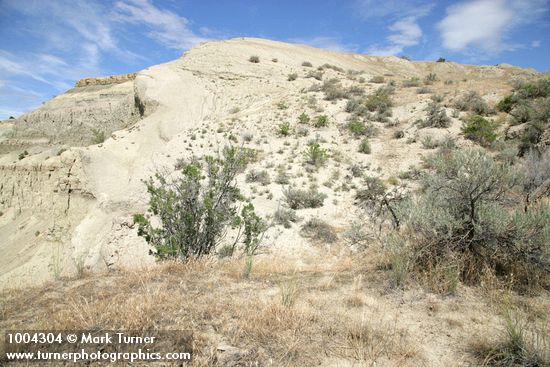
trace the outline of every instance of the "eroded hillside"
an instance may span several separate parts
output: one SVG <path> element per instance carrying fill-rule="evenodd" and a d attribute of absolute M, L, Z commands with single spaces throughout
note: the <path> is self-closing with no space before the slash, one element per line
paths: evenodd
<path fill-rule="evenodd" d="M 0 226 L 0 247 L 5 256 L 0 260 L 1 282 L 35 282 L 75 271 L 80 267 L 97 269 L 151 261 L 144 240 L 137 236 L 131 218 L 134 213 L 145 211 L 148 199 L 142 181 L 160 167 L 172 167 L 181 159 L 212 154 L 228 144 L 243 145 L 257 151 L 259 159 L 249 169 L 264 176 L 260 183 L 251 174 L 239 176 L 240 187 L 264 217 L 271 216 L 284 203 L 283 190 L 288 187 L 307 188 L 313 185 L 326 196 L 323 207 L 298 210 L 303 222 L 315 216 L 330 223 L 338 233 L 343 233 L 360 215 L 354 203 L 354 189 L 361 184 L 360 174 L 370 172 L 395 183 L 447 135 L 458 138 L 459 145 L 472 145 L 461 137 L 461 117 L 466 115 L 452 106 L 465 92 L 476 91 L 491 107 L 511 89 L 510 80 L 532 78 L 536 72 L 508 66 L 469 66 L 452 63 L 413 62 L 393 57 L 375 57 L 341 53 L 258 39 L 234 39 L 203 44 L 189 51 L 180 59 L 144 70 L 133 75 L 93 82 L 79 82 L 75 88 L 16 120 L 3 123 L 1 146 L 5 153 L 0 158 Z M 265 249 L 301 263 L 310 256 L 318 256 L 318 249 L 301 234 L 297 223 L 288 227 L 274 226 L 265 239 Z M 391 92 L 392 105 L 384 112 L 373 110 L 362 133 L 349 129 L 350 112 L 349 101 L 373 94 L 381 88 Z M 416 120 L 426 119 L 426 109 L 435 95 L 451 120 L 447 128 L 421 128 Z M 326 154 L 327 160 L 314 169 L 308 168 L 306 152 L 313 140 Z M 370 154 L 358 153 L 359 145 L 367 136 Z M 300 114 L 310 119 L 309 123 L 299 123 Z M 287 133 L 280 130 L 283 123 L 289 124 Z M 258 56 L 258 63 L 248 61 L 251 56 Z"/>

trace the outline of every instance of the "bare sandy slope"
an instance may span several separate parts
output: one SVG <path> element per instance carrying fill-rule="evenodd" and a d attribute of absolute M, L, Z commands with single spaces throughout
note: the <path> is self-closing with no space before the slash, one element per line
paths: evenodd
<path fill-rule="evenodd" d="M 138 73 L 133 81 L 124 81 L 129 96 L 136 97 L 146 106 L 144 115 L 129 127 L 112 133 L 104 143 L 85 147 L 52 145 L 46 142 L 27 148 L 29 155 L 19 160 L 20 149 L 0 156 L 0 275 L 0 287 L 39 282 L 84 268 L 97 270 L 152 262 L 146 243 L 138 237 L 131 218 L 133 213 L 146 211 L 148 198 L 142 181 L 159 168 L 173 167 L 177 159 L 214 153 L 230 142 L 260 150 L 262 159 L 250 168 L 268 170 L 272 182 L 265 186 L 244 182 L 244 175 L 239 178 L 243 192 L 250 197 L 261 215 L 269 216 L 281 205 L 283 185 L 274 182 L 278 165 L 284 165 L 293 186 L 306 188 L 313 182 L 328 196 L 322 208 L 299 210 L 299 216 L 305 220 L 314 216 L 327 220 L 341 235 L 357 217 L 351 188 L 360 184 L 360 179 L 350 175 L 350 167 L 357 164 L 363 171 L 389 178 L 418 163 L 429 150 L 423 148 L 420 140 L 426 133 L 440 139 L 445 134 L 459 135 L 461 123 L 454 117 L 452 127 L 444 131 L 425 129 L 420 131 L 412 123 L 423 116 L 430 94 L 417 94 L 416 88 L 400 88 L 402 80 L 436 73 L 439 80 L 428 88 L 444 97 L 444 104 L 449 105 L 463 91 L 478 90 L 490 104 L 511 88 L 507 82 L 512 78 L 533 76 L 534 72 L 508 66 L 469 66 L 452 63 L 412 62 L 392 57 L 375 57 L 333 52 L 304 46 L 251 38 L 242 38 L 201 44 L 173 62 L 151 67 Z M 325 68 L 323 79 L 339 78 L 344 86 L 359 86 L 369 93 L 381 85 L 368 82 L 374 76 L 384 76 L 386 83 L 392 80 L 396 83 L 392 121 L 398 119 L 398 124 L 389 128 L 379 123 L 380 135 L 371 139 L 372 155 L 357 154 L 358 141 L 341 129 L 348 115 L 344 110 L 346 101 L 325 101 L 323 93 L 308 91 L 311 86 L 320 82 L 305 75 L 325 63 L 338 68 Z M 321 256 L 323 251 L 299 235 L 299 225 L 294 224 L 289 230 L 277 225 L 268 231 L 264 250 L 303 265 Z M 277 126 L 286 120 L 296 127 L 298 114 L 307 112 L 312 118 L 325 113 L 331 123 L 325 128 L 308 127 L 308 136 L 277 136 Z M 309 140 L 317 138 L 330 153 L 329 162 L 317 172 L 305 173 L 303 153 Z M 3 123 L 0 127 L 0 142 L 8 142 L 13 124 Z M 54 119 L 33 122 L 64 131 L 66 126 Z M 392 138 L 396 130 L 404 130 L 403 139 Z M 259 56 L 260 63 L 248 62 L 250 55 Z M 57 99 L 70 104 L 71 93 Z M 290 73 L 298 73 L 297 81 L 287 81 Z M 302 66 L 303 61 L 311 62 L 314 68 Z M 48 106 L 54 108 L 58 102 L 54 98 Z"/>

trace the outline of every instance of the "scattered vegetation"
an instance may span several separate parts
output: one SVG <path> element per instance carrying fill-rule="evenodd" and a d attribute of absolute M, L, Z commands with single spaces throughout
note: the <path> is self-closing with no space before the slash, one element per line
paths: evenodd
<path fill-rule="evenodd" d="M 301 65 L 304 67 L 312 67 L 312 63 L 308 61 L 303 61 Z"/>
<path fill-rule="evenodd" d="M 248 61 L 252 63 L 259 63 L 260 61 L 260 60 L 259 56 L 254 56 L 254 55 L 249 57 Z"/>
<path fill-rule="evenodd" d="M 290 81 L 293 81 L 297 79 L 298 78 L 298 74 L 296 73 L 291 73 L 289 74 L 288 75 L 288 79 L 286 80 Z"/>

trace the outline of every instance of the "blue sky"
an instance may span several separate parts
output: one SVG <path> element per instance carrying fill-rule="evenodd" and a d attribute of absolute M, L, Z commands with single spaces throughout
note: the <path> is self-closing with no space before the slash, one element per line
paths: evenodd
<path fill-rule="evenodd" d="M 0 0 L 0 119 L 19 115 L 72 87 L 77 79 L 138 71 L 152 65 L 175 59 L 193 45 L 208 40 L 248 36 L 300 43 L 328 49 L 379 55 L 406 55 L 416 60 L 434 60 L 441 56 L 456 62 L 483 64 L 509 63 L 542 71 L 550 71 L 550 0 L 474 0 L 452 1 L 414 0 L 407 1 L 341 0 L 266 1 L 160 0 Z"/>

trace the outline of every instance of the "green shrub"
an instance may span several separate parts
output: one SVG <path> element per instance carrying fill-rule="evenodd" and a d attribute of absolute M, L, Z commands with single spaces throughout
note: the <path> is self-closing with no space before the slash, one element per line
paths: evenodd
<path fill-rule="evenodd" d="M 21 160 L 27 157 L 29 154 L 27 150 L 24 150 L 23 152 L 19 154 L 18 159 Z"/>
<path fill-rule="evenodd" d="M 310 117 L 304 112 L 302 112 L 302 114 L 298 116 L 298 122 L 301 124 L 308 124 L 310 121 Z"/>
<path fill-rule="evenodd" d="M 304 224 L 301 229 L 301 234 L 305 237 L 313 239 L 315 241 L 326 243 L 333 243 L 337 241 L 338 237 L 333 227 L 324 221 L 318 218 L 312 218 Z"/>
<path fill-rule="evenodd" d="M 392 89 L 382 87 L 377 89 L 374 93 L 366 97 L 353 99 L 349 100 L 346 106 L 346 112 L 354 113 L 355 115 L 370 118 L 370 112 L 376 112 L 381 115 L 391 116 L 391 108 L 393 104 L 390 95 L 392 93 Z"/>
<path fill-rule="evenodd" d="M 378 129 L 374 125 L 370 124 L 366 124 L 361 120 L 355 117 L 351 117 L 353 118 L 349 119 L 346 125 L 347 129 L 356 137 L 363 136 L 369 137 L 373 137 L 377 135 Z"/>
<path fill-rule="evenodd" d="M 290 133 L 290 123 L 288 122 L 282 122 L 278 127 L 278 134 L 282 136 L 288 136 Z"/>
<path fill-rule="evenodd" d="M 348 121 L 347 126 L 348 130 L 355 136 L 359 136 L 364 134 L 366 130 L 366 126 L 365 123 L 357 118 L 353 118 Z"/>
<path fill-rule="evenodd" d="M 371 153 L 371 149 L 370 144 L 367 138 L 366 138 L 362 140 L 359 146 L 358 152 L 365 154 L 369 154 Z"/>
<path fill-rule="evenodd" d="M 297 189 L 291 187 L 283 191 L 287 205 L 292 209 L 317 208 L 323 206 L 324 199 L 328 196 L 326 194 L 320 193 L 316 187 L 312 186 L 309 190 L 305 190 Z"/>
<path fill-rule="evenodd" d="M 498 102 L 497 106 L 496 107 L 498 111 L 509 113 L 511 111 L 514 106 L 515 101 L 514 103 L 513 95 L 508 95 Z"/>
<path fill-rule="evenodd" d="M 436 61 L 436 62 L 441 63 L 447 62 L 446 61 L 446 59 L 442 57 L 439 57 Z"/>
<path fill-rule="evenodd" d="M 372 94 L 366 97 L 364 101 L 364 105 L 367 110 L 371 112 L 377 111 L 378 112 L 383 113 L 389 110 L 393 104 L 388 90 L 384 88 L 379 88 Z"/>
<path fill-rule="evenodd" d="M 302 61 L 302 66 L 307 67 L 312 67 L 312 63 L 308 61 L 304 61 L 303 63 Z"/>
<path fill-rule="evenodd" d="M 318 116 L 314 123 L 314 126 L 318 128 L 328 126 L 329 121 L 327 115 L 322 115 Z"/>
<path fill-rule="evenodd" d="M 286 80 L 290 81 L 293 81 L 297 79 L 298 78 L 298 74 L 296 73 L 291 73 L 289 74 L 288 75 L 288 79 Z"/>
<path fill-rule="evenodd" d="M 92 138 L 91 141 L 93 145 L 100 144 L 104 142 L 106 138 L 105 133 L 105 132 L 98 129 L 92 128 L 91 130 L 92 134 Z"/>
<path fill-rule="evenodd" d="M 320 147 L 319 143 L 314 143 L 309 145 L 309 146 L 305 153 L 307 163 L 312 165 L 316 167 L 321 167 L 327 161 L 328 157 L 328 151 Z"/>
<path fill-rule="evenodd" d="M 149 213 L 158 219 L 159 225 L 153 225 L 149 219 L 142 215 L 135 215 L 134 220 L 138 226 L 138 234 L 143 237 L 156 248 L 156 255 L 159 259 L 198 257 L 211 253 L 224 237 L 228 226 L 244 225 L 247 235 L 245 245 L 249 247 L 257 245 L 257 235 L 258 220 L 252 215 L 253 207 L 247 205 L 239 217 L 236 203 L 241 197 L 234 177 L 246 167 L 247 158 L 244 150 L 231 147 L 226 147 L 221 157 L 205 157 L 202 161 L 194 160 L 184 165 L 180 176 L 173 179 L 163 173 L 158 173 L 145 182 L 150 197 L 149 206 Z"/>
<path fill-rule="evenodd" d="M 259 57 L 254 55 L 249 57 L 248 61 L 252 63 L 259 63 L 260 61 Z"/>
<path fill-rule="evenodd" d="M 484 146 L 488 146 L 496 140 L 496 127 L 495 123 L 480 116 L 472 116 L 467 120 L 462 129 L 464 136 L 468 139 L 476 142 Z"/>

